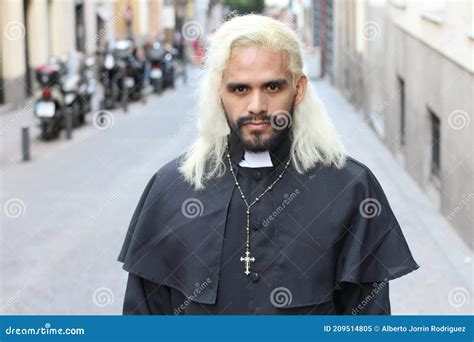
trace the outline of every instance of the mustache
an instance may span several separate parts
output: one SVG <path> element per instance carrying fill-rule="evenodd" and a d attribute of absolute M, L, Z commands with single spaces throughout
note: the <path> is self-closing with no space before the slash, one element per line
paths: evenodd
<path fill-rule="evenodd" d="M 240 128 L 244 125 L 248 123 L 253 121 L 256 122 L 261 122 L 270 123 L 271 121 L 271 115 L 265 114 L 264 114 L 256 116 L 257 115 L 246 115 L 238 118 L 238 119 L 236 123 L 237 127 Z"/>

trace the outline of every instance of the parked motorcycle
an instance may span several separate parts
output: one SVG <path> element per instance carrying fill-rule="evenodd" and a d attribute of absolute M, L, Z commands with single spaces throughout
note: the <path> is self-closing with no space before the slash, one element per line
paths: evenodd
<path fill-rule="evenodd" d="M 165 63 L 162 62 L 166 53 L 164 46 L 159 42 L 155 42 L 149 49 L 147 52 L 147 57 L 149 64 L 150 68 L 149 75 L 150 83 L 153 88 L 154 93 L 161 94 L 163 90 L 164 86 L 164 82 L 163 69 L 165 69 Z"/>
<path fill-rule="evenodd" d="M 37 95 L 34 111 L 34 115 L 38 118 L 41 129 L 41 139 L 46 140 L 50 140 L 58 137 L 63 126 L 63 121 L 64 115 L 63 111 L 64 99 L 63 93 L 61 87 L 61 76 L 65 71 L 65 67 L 63 63 L 55 59 L 51 59 L 48 64 L 40 67 L 36 71 L 36 77 L 41 89 Z"/>
<path fill-rule="evenodd" d="M 164 88 L 169 87 L 174 88 L 175 80 L 175 69 L 173 61 L 175 52 L 173 48 L 167 48 L 162 41 L 156 41 L 149 49 L 147 53 L 147 58 L 150 65 L 150 75 L 149 73 L 150 82 L 154 89 L 154 93 L 161 93 Z"/>
<path fill-rule="evenodd" d="M 127 102 L 130 100 L 134 101 L 139 100 L 142 96 L 142 90 L 144 89 L 145 73 L 145 65 L 143 61 L 137 58 L 135 48 L 132 41 L 128 40 L 122 40 L 116 42 L 114 50 L 114 56 L 117 61 L 122 62 L 119 66 L 119 80 L 121 96 L 126 98 Z"/>
<path fill-rule="evenodd" d="M 106 49 L 102 63 L 100 73 L 100 79 L 103 89 L 103 99 L 101 103 L 101 108 L 108 109 L 112 109 L 115 105 L 119 98 L 119 67 L 116 59 L 113 53 L 114 47 L 113 42 L 109 42 Z"/>
<path fill-rule="evenodd" d="M 92 109 L 92 98 L 96 90 L 96 73 L 94 69 L 95 67 L 95 58 L 91 57 L 89 57 L 85 59 L 84 67 L 83 65 L 84 70 L 83 72 L 85 77 L 87 88 L 86 92 L 87 94 L 87 98 L 90 100 L 85 103 L 89 106 L 87 106 L 87 112 L 91 111 Z"/>
<path fill-rule="evenodd" d="M 86 113 L 90 111 L 91 107 L 91 100 L 92 96 L 91 89 L 85 74 L 87 69 L 83 55 L 73 50 L 69 55 L 69 58 L 66 67 L 66 72 L 61 81 L 63 96 L 64 94 L 64 116 L 71 116 L 73 125 L 75 127 L 82 125 L 85 121 Z"/>

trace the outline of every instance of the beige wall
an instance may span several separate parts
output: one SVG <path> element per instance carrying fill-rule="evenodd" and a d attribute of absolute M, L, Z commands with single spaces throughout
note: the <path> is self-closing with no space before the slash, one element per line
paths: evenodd
<path fill-rule="evenodd" d="M 25 34 L 26 32 L 24 20 L 23 1 L 7 0 L 0 2 L 0 13 L 2 25 L 2 34 L 0 37 L 2 49 L 1 50 L 2 55 L 1 62 L 2 89 L 4 101 L 16 105 L 22 102 L 26 95 L 25 74 L 26 70 L 25 55 Z"/>
<path fill-rule="evenodd" d="M 474 146 L 474 105 L 472 101 L 474 41 L 469 35 L 473 31 L 472 22 L 473 18 L 472 3 L 468 1 L 382 1 L 378 0 L 360 1 L 339 1 L 335 2 L 335 83 L 355 106 L 364 110 L 366 122 L 373 126 L 380 137 L 441 212 L 465 240 L 472 246 L 472 232 L 474 197 L 472 146 Z M 440 118 L 441 150 L 441 172 L 439 177 L 431 175 L 432 134 L 429 108 Z M 405 82 L 406 144 L 401 145 L 400 91 L 396 77 L 402 77 Z M 373 36 L 364 36 L 363 25 L 372 28 Z M 358 8 L 362 4 L 365 10 Z"/>
<path fill-rule="evenodd" d="M 24 44 L 25 28 L 23 8 L 23 1 L 7 0 L 6 1 L 2 1 L 0 6 L 3 25 L 1 38 L 3 42 L 2 57 L 2 66 L 3 76 L 6 80 L 11 79 L 15 79 L 22 76 L 25 71 L 25 63 L 21 62 L 25 60 L 25 46 Z"/>
<path fill-rule="evenodd" d="M 123 15 L 125 6 L 129 3 L 132 9 L 132 32 L 135 37 L 141 36 L 141 27 L 140 21 L 141 15 L 144 11 L 141 9 L 140 0 L 120 0 L 115 2 L 115 6 L 114 15 L 119 19 L 115 21 L 115 26 L 118 37 L 116 38 L 123 39 L 127 37 L 127 27 L 125 19 Z"/>
<path fill-rule="evenodd" d="M 60 0 L 30 0 L 26 2 L 26 9 L 23 1 L 13 0 L 0 1 L 0 11 L 2 19 L 2 34 L 0 38 L 2 47 L 1 72 L 4 90 L 4 102 L 14 104 L 19 104 L 23 102 L 27 95 L 26 75 L 37 67 L 45 63 L 52 56 L 65 58 L 70 50 L 75 48 L 75 2 Z M 28 64 L 25 56 L 28 47 Z M 31 74 L 33 80 L 35 74 Z M 30 88 L 31 93 L 35 90 Z M 34 87 L 34 82 L 30 85 Z M 26 23 L 24 19 L 26 14 Z"/>
<path fill-rule="evenodd" d="M 66 58 L 69 51 L 75 48 L 75 24 L 74 1 L 52 0 L 50 12 L 51 14 L 51 29 L 50 34 L 52 38 L 51 41 L 52 45 L 51 52 L 53 56 L 62 57 Z"/>
<path fill-rule="evenodd" d="M 386 62 L 391 68 L 391 72 L 387 72 L 386 87 L 397 93 L 396 75 L 403 77 L 406 85 L 407 141 L 406 145 L 402 146 L 399 139 L 400 123 L 399 116 L 400 106 L 396 98 L 388 109 L 387 133 L 386 142 L 390 149 L 397 154 L 407 170 L 429 196 L 433 202 L 468 242 L 472 243 L 473 202 L 462 204 L 464 198 L 474 193 L 472 177 L 474 170 L 472 156 L 472 146 L 474 146 L 473 121 L 457 129 L 450 118 L 451 113 L 461 111 L 472 120 L 473 106 L 472 96 L 473 74 L 439 53 L 433 53 L 432 49 L 404 31 L 393 27 L 393 37 L 388 52 L 394 56 Z M 430 175 L 431 159 L 431 124 L 428 107 L 439 116 L 441 123 L 441 175 L 439 181 Z M 456 208 L 462 205 L 462 209 L 458 214 Z M 457 215 L 450 215 L 455 210 Z"/>
<path fill-rule="evenodd" d="M 408 171 L 452 225 L 472 247 L 472 236 L 474 183 L 472 179 L 474 172 L 474 162 L 472 158 L 472 146 L 474 146 L 474 106 L 472 98 L 472 87 L 474 83 L 474 77 L 472 65 L 473 41 L 468 38 L 468 27 L 464 25 L 468 15 L 472 15 L 465 1 L 446 2 L 444 22 L 437 24 L 421 17 L 422 9 L 419 2 L 408 2 L 406 9 L 389 6 L 390 22 L 385 37 L 387 43 L 385 87 L 395 96 L 388 106 L 385 125 L 387 134 L 385 141 Z M 441 119 L 441 173 L 439 178 L 431 176 L 431 121 L 428 107 Z M 397 75 L 401 76 L 405 81 L 406 92 L 407 138 L 405 147 L 400 144 L 400 108 Z M 458 128 L 457 121 L 464 122 Z"/>
<path fill-rule="evenodd" d="M 429 47 L 450 59 L 455 63 L 471 71 L 474 71 L 474 41 L 469 41 L 468 34 L 474 33 L 473 12 L 473 2 L 469 0 L 443 1 L 424 1 L 408 1 L 405 7 L 395 6 L 391 4 L 390 8 L 393 24 L 429 46 Z M 438 18 L 442 21 L 436 24 Z"/>
<path fill-rule="evenodd" d="M 363 67 L 363 54 L 365 48 L 357 37 L 356 14 L 358 12 L 357 7 L 361 5 L 360 1 L 352 0 L 336 0 L 334 4 L 334 59 L 333 63 L 334 75 L 334 81 L 345 97 L 359 109 L 365 108 L 364 100 L 365 98 L 364 94 L 365 90 L 363 76 L 364 72 Z"/>
<path fill-rule="evenodd" d="M 150 17 L 149 38 L 153 38 L 158 37 L 163 34 L 164 30 L 162 23 L 161 16 L 162 16 L 164 3 L 162 0 L 151 0 Z"/>
<path fill-rule="evenodd" d="M 31 0 L 30 5 L 27 10 L 27 28 L 35 28 L 29 30 L 28 35 L 29 63 L 31 67 L 35 68 L 47 62 L 49 56 L 48 21 L 44 19 L 48 17 L 48 0 Z"/>
<path fill-rule="evenodd" d="M 84 14 L 85 36 L 85 49 L 86 54 L 91 55 L 95 54 L 96 50 L 96 40 L 99 39 L 97 31 L 97 16 L 96 7 L 99 3 L 93 0 L 84 0 Z"/>

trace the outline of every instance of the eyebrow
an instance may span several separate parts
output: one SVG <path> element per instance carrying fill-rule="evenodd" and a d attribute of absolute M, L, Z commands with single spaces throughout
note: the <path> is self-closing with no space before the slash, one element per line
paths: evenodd
<path fill-rule="evenodd" d="M 277 79 L 269 81 L 263 83 L 263 87 L 267 87 L 271 85 L 276 85 L 281 87 L 287 85 L 288 81 L 285 79 Z M 226 88 L 231 91 L 236 89 L 240 87 L 249 87 L 249 84 L 244 83 L 240 82 L 229 82 L 226 84 Z"/>

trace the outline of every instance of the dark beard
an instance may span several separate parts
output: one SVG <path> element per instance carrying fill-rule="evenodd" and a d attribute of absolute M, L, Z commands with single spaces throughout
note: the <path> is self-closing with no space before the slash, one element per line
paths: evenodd
<path fill-rule="evenodd" d="M 261 139 L 261 132 L 258 131 L 251 133 L 257 142 L 252 142 L 244 139 L 240 128 L 247 122 L 257 119 L 255 115 L 248 115 L 240 117 L 236 122 L 232 122 L 229 120 L 229 116 L 224 107 L 225 115 L 232 134 L 243 148 L 248 151 L 256 153 L 267 151 L 274 151 L 290 134 L 291 126 L 288 126 L 283 129 L 278 129 L 272 128 L 272 135 L 266 140 Z M 267 114 L 258 115 L 258 120 L 260 121 L 270 122 L 271 116 Z M 294 106 L 293 104 L 289 113 L 293 118 Z"/>

